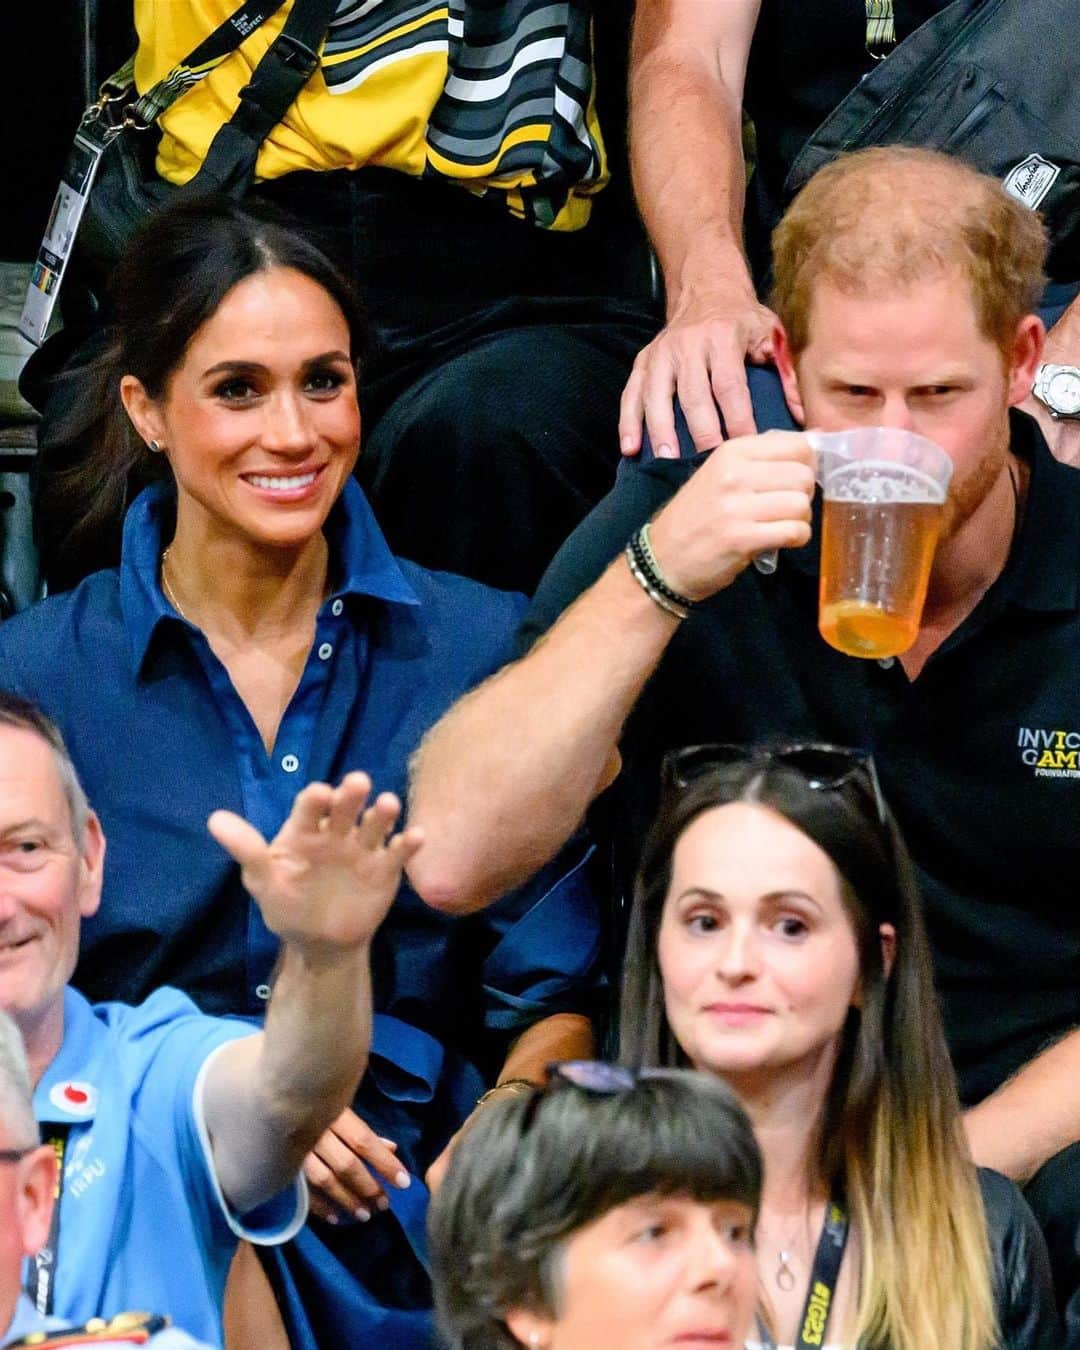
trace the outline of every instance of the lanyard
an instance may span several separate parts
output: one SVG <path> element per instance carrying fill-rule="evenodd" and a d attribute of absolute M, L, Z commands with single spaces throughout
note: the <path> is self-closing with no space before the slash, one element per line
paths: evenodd
<path fill-rule="evenodd" d="M 800 1324 L 800 1331 L 793 1350 L 811 1350 L 824 1344 L 826 1329 L 848 1235 L 849 1221 L 845 1210 L 837 1202 L 830 1200 L 826 1208 L 825 1218 L 817 1246 Z M 776 1344 L 768 1330 L 759 1320 L 759 1334 L 764 1350 L 776 1350 Z"/>
<path fill-rule="evenodd" d="M 48 1237 L 45 1244 L 32 1259 L 27 1291 L 39 1314 L 48 1315 L 53 1311 L 55 1274 L 59 1249 L 61 1204 L 64 1186 L 64 1167 L 69 1129 L 67 1124 L 55 1124 L 46 1141 L 54 1151 L 58 1163 L 56 1187 Z"/>

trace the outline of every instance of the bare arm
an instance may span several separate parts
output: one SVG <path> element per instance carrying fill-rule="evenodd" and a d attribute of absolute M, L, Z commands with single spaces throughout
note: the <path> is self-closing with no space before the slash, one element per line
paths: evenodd
<path fill-rule="evenodd" d="M 499 1076 L 499 1084 L 505 1083 L 507 1092 L 520 1091 L 522 1080 L 540 1085 L 545 1082 L 547 1066 L 570 1059 L 592 1058 L 595 1047 L 592 1025 L 587 1018 L 579 1014 L 563 1013 L 546 1018 L 527 1029 L 513 1044 Z M 484 1106 L 479 1103 L 424 1175 L 428 1187 L 433 1193 L 441 1185 L 457 1142 Z M 484 1101 L 495 1099 L 494 1093 Z"/>
<path fill-rule="evenodd" d="M 617 744 L 625 721 L 678 625 L 640 589 L 621 556 L 567 612 L 527 657 L 511 665 L 459 702 L 424 740 L 414 764 L 411 818 L 424 830 L 425 846 L 409 866 L 412 883 L 427 902 L 450 913 L 474 911 L 518 884 L 550 858 L 579 823 L 587 806 L 618 771 Z M 808 538 L 813 479 L 811 452 L 802 434 L 771 433 L 727 443 L 711 457 L 658 515 L 651 531 L 655 554 L 671 586 L 692 599 L 703 598 L 728 585 L 758 551 L 804 544 Z"/>
<path fill-rule="evenodd" d="M 1030 1179 L 1047 1160 L 1080 1138 L 1080 1029 L 1076 1029 L 1032 1060 L 996 1092 L 965 1114 L 965 1126 L 975 1162 L 1001 1172 L 1022 1184 Z"/>
<path fill-rule="evenodd" d="M 1069 419 L 1054 419 L 1044 405 L 1033 397 L 1029 397 L 1022 405 L 1023 409 L 1037 419 L 1049 446 L 1057 459 L 1080 468 L 1080 421 Z M 1048 363 L 1080 366 L 1080 295 L 1078 295 L 1048 333 L 1041 360 Z"/>
<path fill-rule="evenodd" d="M 218 811 L 210 818 L 211 833 L 242 866 L 244 883 L 283 946 L 263 1033 L 225 1046 L 211 1061 L 205 1089 L 205 1115 L 217 1176 L 227 1200 L 243 1214 L 280 1191 L 297 1173 L 308 1150 L 351 1099 L 366 1064 L 371 1032 L 370 944 L 396 892 L 405 860 L 419 845 L 420 835 L 414 829 L 387 839 L 400 809 L 395 797 L 384 793 L 360 818 L 371 787 L 366 775 L 353 773 L 335 790 L 323 784 L 310 784 L 298 796 L 288 820 L 270 845 L 241 817 Z"/>
<path fill-rule="evenodd" d="M 698 449 L 709 448 L 720 441 L 719 403 L 731 436 L 749 434 L 754 428 L 743 366 L 745 357 L 761 361 L 770 355 L 771 314 L 757 300 L 742 246 L 745 167 L 743 162 L 741 113 L 746 67 L 761 0 L 639 0 L 635 14 L 630 73 L 630 133 L 632 168 L 638 204 L 662 266 L 667 294 L 668 326 L 639 356 L 623 397 L 619 434 L 625 452 L 639 449 L 643 414 L 657 452 L 676 446 L 671 397 L 677 391 Z"/>

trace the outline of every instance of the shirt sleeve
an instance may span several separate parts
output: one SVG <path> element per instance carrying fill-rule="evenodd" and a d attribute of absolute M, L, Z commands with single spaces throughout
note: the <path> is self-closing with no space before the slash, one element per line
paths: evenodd
<path fill-rule="evenodd" d="M 621 463 L 614 487 L 566 540 L 545 573 L 517 635 L 515 656 L 522 657 L 584 591 L 591 587 L 625 547 L 632 533 L 651 518 L 690 477 L 703 459 L 690 460 L 663 460 L 639 464 L 633 460 Z"/>
<path fill-rule="evenodd" d="M 594 878 L 595 848 L 583 831 L 570 840 L 553 861 L 539 871 L 530 881 L 479 915 L 489 947 L 482 966 L 484 1028 L 490 1032 L 517 1035 L 535 1022 L 559 1012 L 573 1012 L 591 1016 L 597 1011 L 605 984 L 603 966 L 603 927 Z"/>
<path fill-rule="evenodd" d="M 193 1212 L 215 1243 L 240 1238 L 262 1245 L 272 1245 L 289 1240 L 304 1223 L 307 1212 L 307 1191 L 302 1176 L 252 1213 L 240 1215 L 227 1203 L 216 1174 L 203 1109 L 203 1091 L 208 1065 L 224 1045 L 256 1033 L 256 1026 L 240 1019 L 208 1017 L 200 1012 L 188 997 L 173 989 L 161 989 L 131 1013 L 142 1023 L 131 1043 L 143 1056 L 142 1076 L 135 1110 L 141 1121 L 173 1140 L 176 1162 Z M 170 1131 L 166 1132 L 162 1114 L 168 1110 Z"/>

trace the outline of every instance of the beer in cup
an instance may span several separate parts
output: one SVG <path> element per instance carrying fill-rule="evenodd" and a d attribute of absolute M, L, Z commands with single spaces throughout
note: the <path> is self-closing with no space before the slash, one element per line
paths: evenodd
<path fill-rule="evenodd" d="M 951 457 L 936 444 L 913 433 L 895 428 L 864 427 L 836 433 L 808 433 L 818 457 L 817 476 L 823 491 L 819 618 L 819 631 L 830 645 L 851 656 L 879 659 L 904 653 L 916 640 L 952 469 Z"/>

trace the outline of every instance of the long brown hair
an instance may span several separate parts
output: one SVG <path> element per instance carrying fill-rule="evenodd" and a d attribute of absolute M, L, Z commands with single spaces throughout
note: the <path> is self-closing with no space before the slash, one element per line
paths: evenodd
<path fill-rule="evenodd" d="M 976 1174 L 963 1139 L 959 1102 L 933 986 L 929 949 L 913 865 L 897 827 L 887 810 L 881 820 L 874 796 L 859 778 L 823 791 L 787 764 L 749 759 L 714 769 L 685 788 L 666 795 L 642 853 L 628 935 L 620 1020 L 620 1059 L 633 1067 L 686 1063 L 665 1016 L 663 988 L 657 960 L 657 936 L 670 883 L 674 848 L 686 828 L 702 813 L 729 802 L 748 802 L 772 809 L 817 843 L 835 864 L 860 954 L 862 1005 L 849 1014 L 822 1121 L 818 1163 L 823 1182 L 846 1202 L 861 1243 L 860 1293 L 853 1336 L 857 1343 L 899 1350 L 987 1350 L 998 1343 L 987 1226 Z M 884 967 L 878 925 L 888 922 L 897 930 L 896 955 L 890 969 Z"/>

